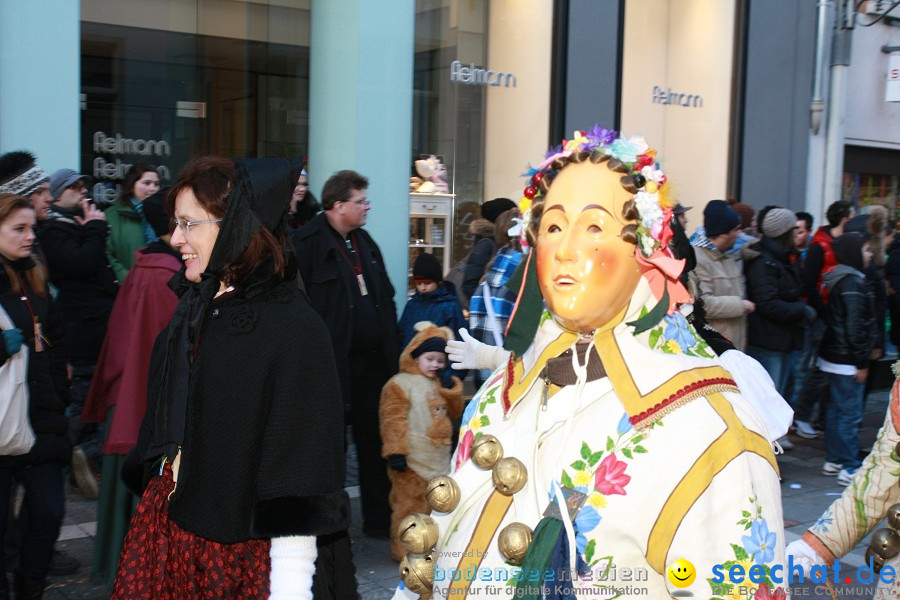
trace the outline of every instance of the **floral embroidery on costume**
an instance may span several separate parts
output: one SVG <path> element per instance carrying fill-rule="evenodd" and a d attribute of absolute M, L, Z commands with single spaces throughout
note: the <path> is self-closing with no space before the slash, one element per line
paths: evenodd
<path fill-rule="evenodd" d="M 709 347 L 703 339 L 687 321 L 682 314 L 676 311 L 671 315 L 665 315 L 659 326 L 650 330 L 648 342 L 651 348 L 670 354 L 684 354 L 697 357 L 712 358 L 713 355 Z"/>
<path fill-rule="evenodd" d="M 770 531 L 766 519 L 762 517 L 763 509 L 757 502 L 757 498 L 749 498 L 751 508 L 741 510 L 741 518 L 736 524 L 741 525 L 748 534 L 741 537 L 741 544 L 730 543 L 735 558 L 721 562 L 721 571 L 725 576 L 725 581 L 721 584 L 708 579 L 713 595 L 712 600 L 783 600 L 786 596 L 782 587 L 776 587 L 770 578 L 770 564 L 774 559 L 778 541 L 776 532 Z M 730 568 L 735 565 L 742 567 L 744 575 L 740 582 L 733 582 L 730 578 Z M 748 576 L 752 569 L 753 579 Z"/>
<path fill-rule="evenodd" d="M 573 522 L 578 552 L 583 556 L 586 564 L 594 566 L 606 557 L 595 558 L 596 539 L 587 540 L 587 534 L 596 529 L 602 519 L 598 509 L 606 508 L 607 497 L 613 495 L 627 495 L 626 489 L 632 478 L 627 472 L 628 462 L 617 459 L 617 454 L 628 460 L 633 460 L 635 454 L 644 454 L 648 451 L 639 443 L 647 438 L 647 431 L 636 432 L 629 420 L 627 413 L 624 413 L 617 425 L 617 439 L 607 436 L 605 449 L 593 451 L 587 442 L 582 442 L 579 459 L 571 462 L 568 469 L 562 469 L 559 481 L 560 485 L 588 495 L 587 499 Z M 657 421 L 647 429 L 651 429 L 657 425 L 662 426 L 662 421 Z"/>

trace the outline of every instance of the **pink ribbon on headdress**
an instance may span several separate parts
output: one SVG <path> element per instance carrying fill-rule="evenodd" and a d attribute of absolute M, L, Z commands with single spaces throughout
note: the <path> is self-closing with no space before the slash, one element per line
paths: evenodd
<path fill-rule="evenodd" d="M 650 257 L 644 257 L 641 251 L 636 248 L 635 255 L 643 277 L 647 280 L 656 299 L 661 300 L 666 289 L 668 289 L 669 303 L 667 314 L 671 315 L 678 304 L 692 302 L 692 298 L 679 279 L 685 265 L 685 259 L 675 259 L 667 247 L 656 250 Z"/>
<path fill-rule="evenodd" d="M 538 170 L 542 170 L 551 164 L 557 159 L 570 156 L 574 152 L 571 150 L 564 150 L 550 156 L 538 165 Z"/>

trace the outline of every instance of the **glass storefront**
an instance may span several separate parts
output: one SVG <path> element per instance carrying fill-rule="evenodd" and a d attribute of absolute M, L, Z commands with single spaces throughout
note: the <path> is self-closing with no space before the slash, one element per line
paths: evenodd
<path fill-rule="evenodd" d="M 283 0 L 266 5 L 250 2 L 222 4 L 204 0 L 154 2 L 155 9 L 171 15 L 166 28 L 150 28 L 98 10 L 97 2 L 82 0 L 82 171 L 95 177 L 94 199 L 102 204 L 116 200 L 119 183 L 132 163 L 147 162 L 158 165 L 162 179 L 168 183 L 191 157 L 202 154 L 255 157 L 269 156 L 300 157 L 307 155 L 308 124 L 309 28 L 309 2 Z M 179 15 L 195 15 L 196 25 L 187 27 Z M 135 11 L 142 9 L 133 2 L 125 1 Z"/>

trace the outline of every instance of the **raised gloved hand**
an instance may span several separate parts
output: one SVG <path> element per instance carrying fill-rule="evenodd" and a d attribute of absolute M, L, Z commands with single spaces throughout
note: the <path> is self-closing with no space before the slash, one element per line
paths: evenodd
<path fill-rule="evenodd" d="M 786 558 L 792 555 L 794 564 L 801 565 L 804 571 L 804 575 L 809 577 L 811 569 L 814 565 L 826 565 L 825 559 L 818 555 L 803 539 L 799 539 L 786 546 L 785 550 Z"/>
<path fill-rule="evenodd" d="M 21 329 L 11 329 L 2 331 L 5 348 L 8 356 L 11 356 L 18 352 L 24 341 L 24 336 Z"/>
<path fill-rule="evenodd" d="M 451 340 L 447 342 L 446 352 L 451 363 L 452 368 L 456 370 L 473 369 L 485 369 L 494 370 L 508 359 L 509 353 L 501 347 L 485 344 L 473 338 L 465 328 L 460 328 L 459 333 L 462 340 Z"/>
<path fill-rule="evenodd" d="M 396 454 L 392 455 L 387 458 L 387 463 L 391 469 L 400 472 L 405 472 L 407 469 L 406 455 Z"/>

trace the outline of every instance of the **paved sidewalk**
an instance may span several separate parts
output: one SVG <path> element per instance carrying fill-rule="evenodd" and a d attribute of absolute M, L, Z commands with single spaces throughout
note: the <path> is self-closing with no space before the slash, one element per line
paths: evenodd
<path fill-rule="evenodd" d="M 797 539 L 843 491 L 834 478 L 821 475 L 820 470 L 825 457 L 822 439 L 806 440 L 790 435 L 796 447 L 778 458 L 783 480 L 782 489 L 787 542 Z M 89 580 L 89 566 L 92 553 L 97 503 L 70 492 L 67 497 L 67 512 L 64 529 L 57 547 L 81 560 L 83 566 L 76 575 L 50 578 L 45 600 L 107 600 L 110 590 Z M 359 587 L 363 600 L 384 600 L 390 597 L 398 578 L 396 564 L 390 559 L 388 541 L 362 537 L 360 530 L 360 508 L 357 488 L 350 485 L 353 513 L 351 535 L 354 541 L 353 549 Z M 861 437 L 864 447 L 871 443 L 884 418 L 888 396 L 887 390 L 870 394 L 866 406 Z M 872 599 L 873 587 L 852 582 L 844 587 L 839 598 Z M 868 542 L 867 537 L 841 562 L 852 569 L 851 575 L 864 562 L 863 558 Z M 797 586 L 794 599 L 831 599 L 822 589 L 816 594 L 816 586 Z M 350 468 L 347 481 L 354 484 L 355 468 Z"/>

